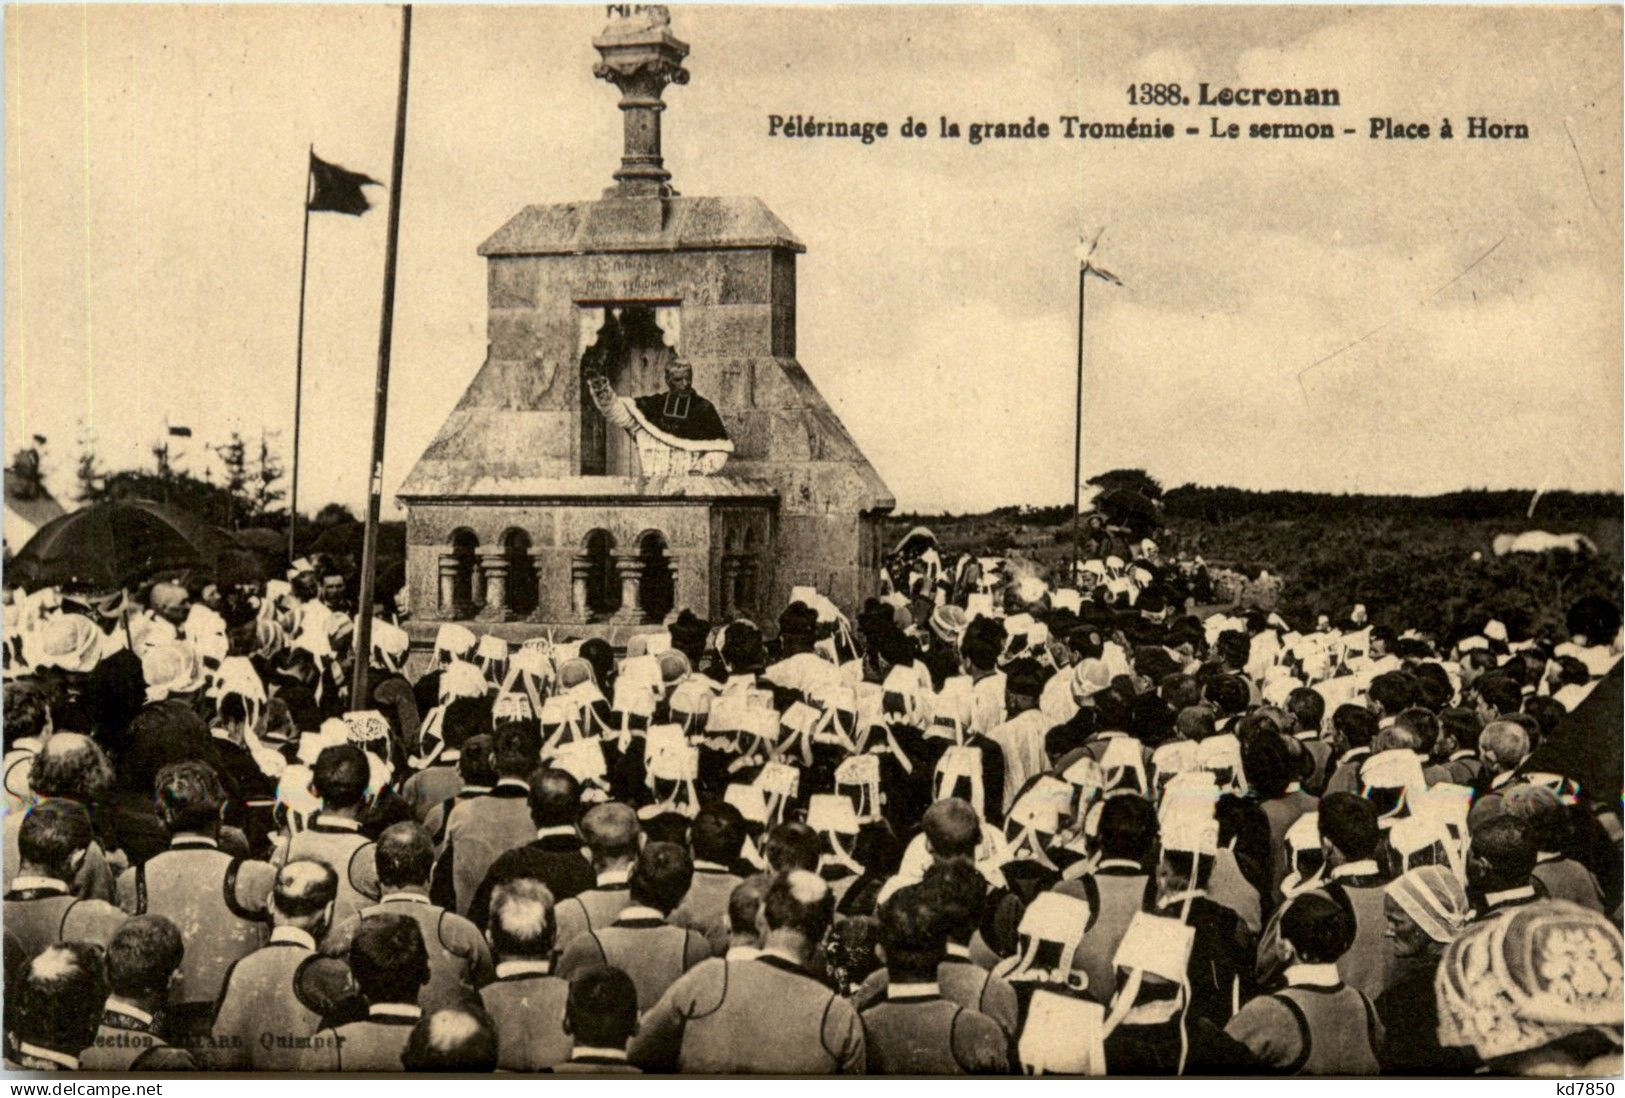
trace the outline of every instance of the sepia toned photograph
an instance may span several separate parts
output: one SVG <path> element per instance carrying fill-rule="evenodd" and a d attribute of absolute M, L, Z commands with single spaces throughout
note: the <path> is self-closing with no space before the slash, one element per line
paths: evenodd
<path fill-rule="evenodd" d="M 1616 1079 L 1625 1073 L 1622 324 L 1622 15 L 1619 6 L 576 6 L 10 3 L 4 10 L 3 1074 L 99 1081 L 515 1076 Z"/>

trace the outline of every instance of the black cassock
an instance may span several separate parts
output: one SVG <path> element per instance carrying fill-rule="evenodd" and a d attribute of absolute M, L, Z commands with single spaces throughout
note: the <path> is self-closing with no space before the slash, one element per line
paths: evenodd
<path fill-rule="evenodd" d="M 684 393 L 661 393 L 635 398 L 634 405 L 651 426 L 667 434 L 680 439 L 700 441 L 729 439 L 728 433 L 714 406 L 705 398 L 691 391 Z"/>

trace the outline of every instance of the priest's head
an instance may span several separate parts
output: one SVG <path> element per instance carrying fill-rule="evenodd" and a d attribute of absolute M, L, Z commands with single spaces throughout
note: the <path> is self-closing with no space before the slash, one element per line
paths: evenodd
<path fill-rule="evenodd" d="M 686 392 L 692 390 L 692 368 L 689 363 L 673 355 L 668 361 L 665 368 L 665 376 L 668 390 L 675 393 Z"/>

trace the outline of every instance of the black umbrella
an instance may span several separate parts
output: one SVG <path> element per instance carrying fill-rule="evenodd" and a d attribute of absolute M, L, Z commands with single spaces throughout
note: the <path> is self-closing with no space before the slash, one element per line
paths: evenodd
<path fill-rule="evenodd" d="M 1520 769 L 1524 773 L 1556 773 L 1574 780 L 1598 802 L 1611 802 L 1625 784 L 1625 765 L 1622 760 L 1622 676 L 1620 663 L 1613 668 L 1538 747 Z"/>
<path fill-rule="evenodd" d="M 8 565 L 11 571 L 29 591 L 55 585 L 87 587 L 98 591 L 130 586 L 157 575 L 191 570 L 214 571 L 222 551 L 231 547 L 231 538 L 217 529 L 176 509 L 143 500 L 96 503 L 62 516 L 44 525 Z"/>

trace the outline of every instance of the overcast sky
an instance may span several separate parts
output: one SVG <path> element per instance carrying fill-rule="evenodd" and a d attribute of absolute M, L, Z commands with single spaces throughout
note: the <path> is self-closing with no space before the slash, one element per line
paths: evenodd
<path fill-rule="evenodd" d="M 1419 494 L 1475 486 L 1621 488 L 1620 18 L 1618 10 L 676 8 L 673 30 L 691 44 L 689 85 L 667 90 L 665 157 L 683 194 L 757 194 L 808 244 L 798 275 L 799 358 L 907 510 L 1066 500 L 1070 492 L 1078 231 L 1107 227 L 1096 258 L 1126 285 L 1090 284 L 1084 471 L 1142 465 L 1165 482 Z M 33 433 L 48 435 L 52 485 L 67 491 L 83 427 L 108 466 L 136 463 L 167 422 L 193 428 L 189 466 L 202 468 L 202 442 L 269 429 L 290 445 L 305 150 L 387 180 L 399 44 L 399 12 L 388 7 L 11 7 L 6 14 L 5 417 L 8 453 Z M 393 492 L 483 361 L 486 270 L 477 245 L 526 204 L 597 198 L 620 156 L 616 90 L 590 75 L 602 8 L 416 8 L 386 485 Z M 361 219 L 320 214 L 311 223 L 302 504 L 364 501 L 385 225 L 384 191 L 370 191 L 379 207 Z M 1237 122 L 1336 119 L 1336 141 L 967 142 L 897 137 L 902 119 L 1162 118 L 1206 129 L 1213 110 L 1128 107 L 1126 86 L 1141 81 L 1339 88 L 1341 110 L 1219 110 Z M 767 113 L 888 121 L 894 135 L 874 145 L 768 137 Z M 1370 115 L 1457 126 L 1455 141 L 1367 141 Z M 1466 141 L 1468 113 L 1527 123 L 1527 142 Z"/>

